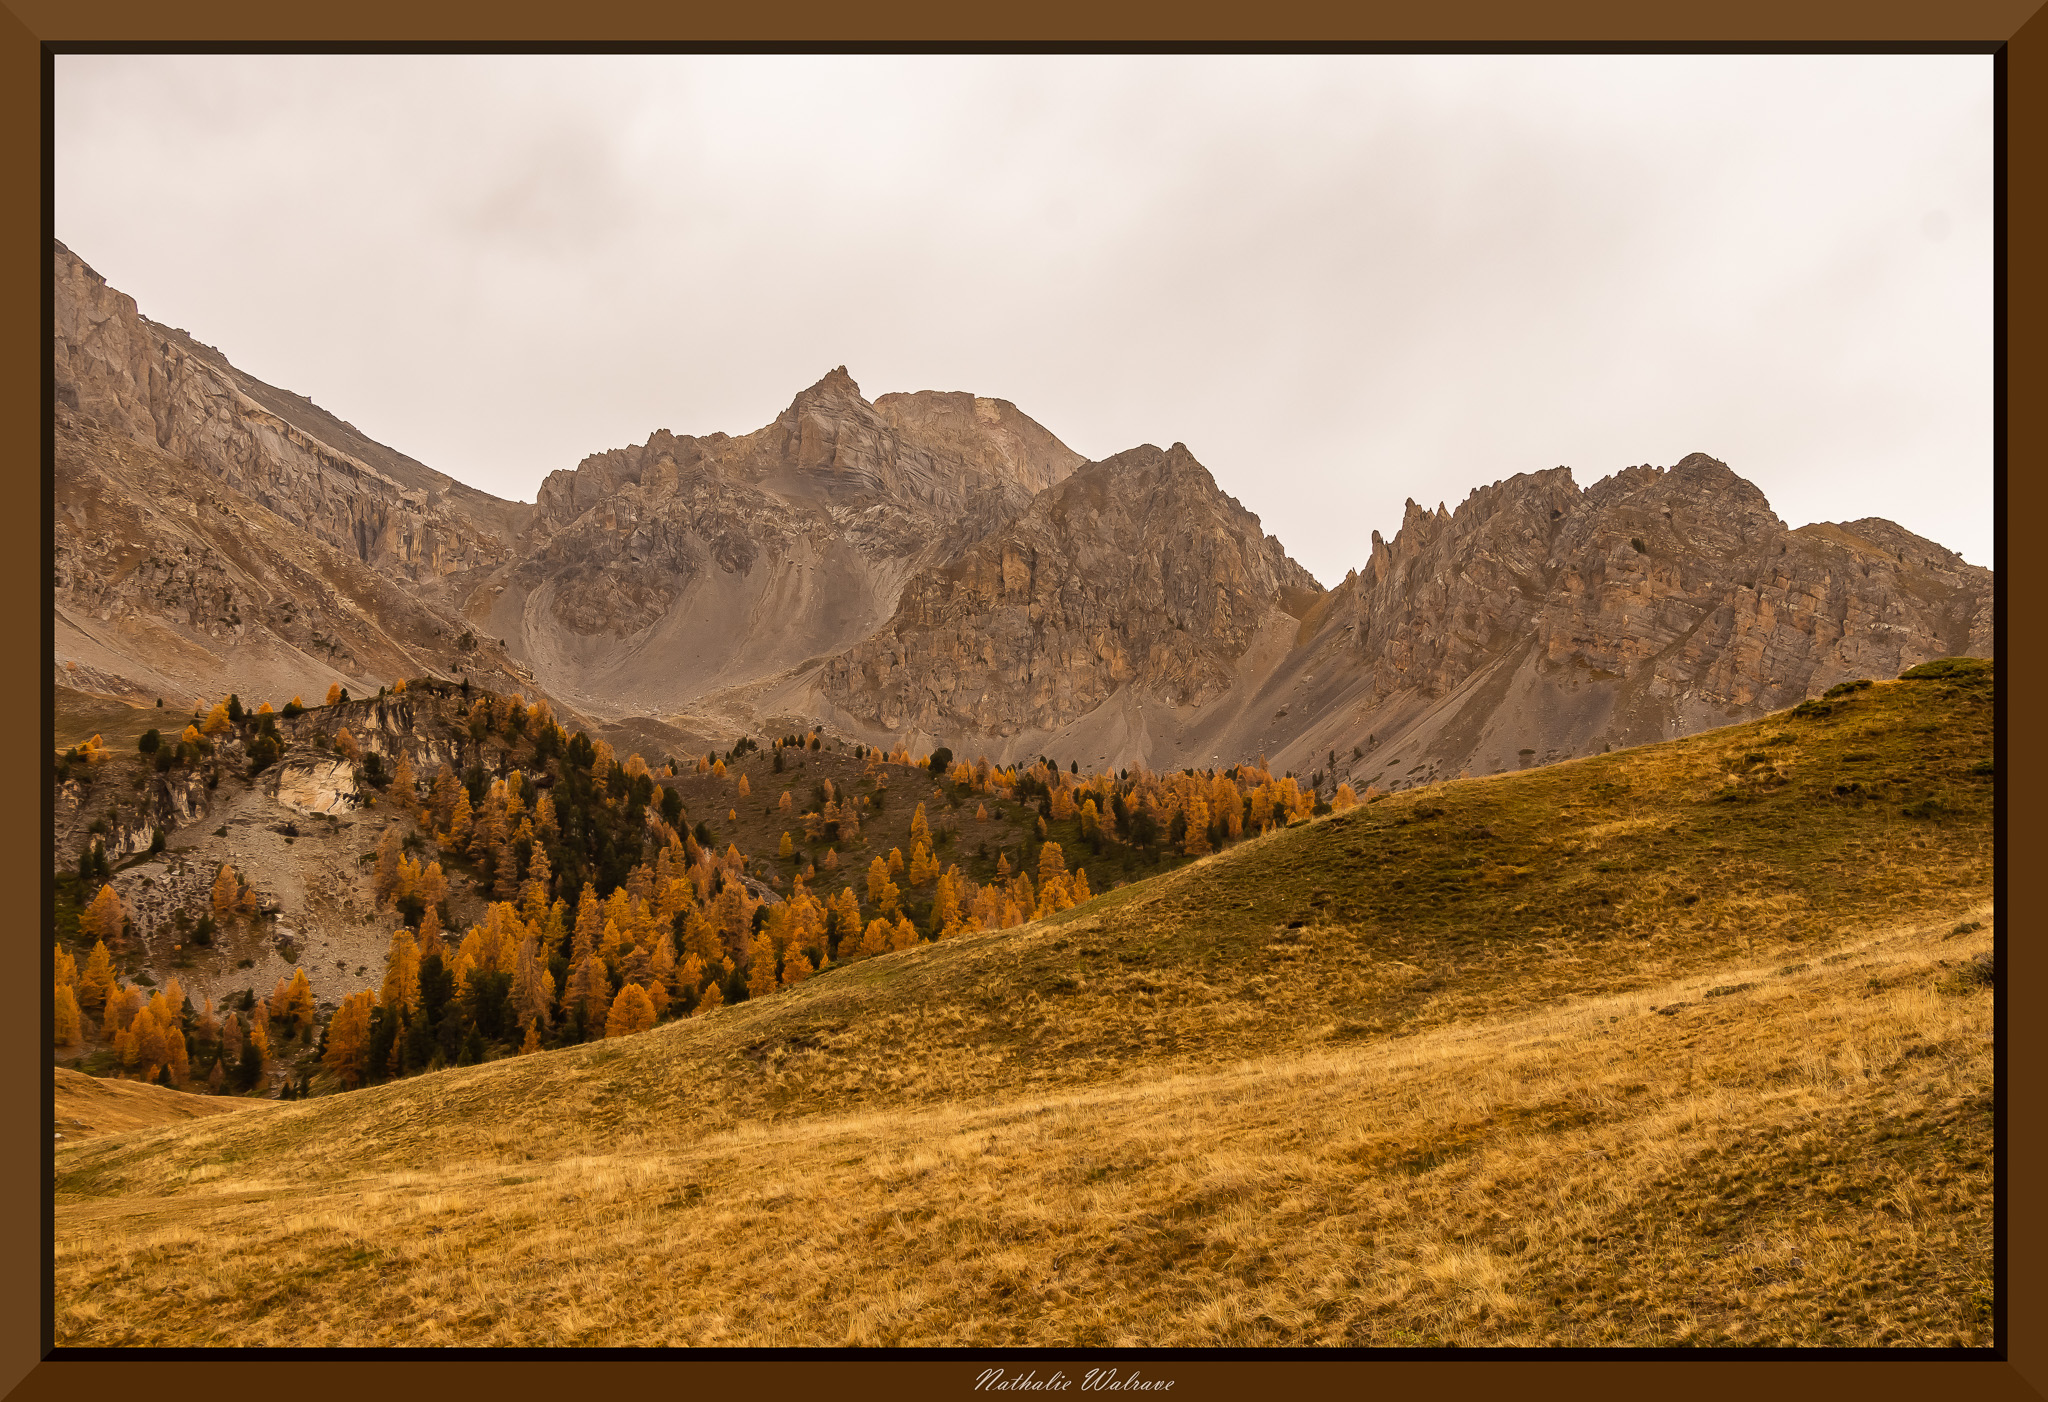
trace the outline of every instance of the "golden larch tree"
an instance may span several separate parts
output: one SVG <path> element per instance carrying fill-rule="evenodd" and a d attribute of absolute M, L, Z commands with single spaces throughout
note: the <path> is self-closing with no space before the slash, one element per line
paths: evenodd
<path fill-rule="evenodd" d="M 87 906 L 80 919 L 81 936 L 101 943 L 118 944 L 122 936 L 127 917 L 121 900 L 110 884 L 105 884 Z"/>
<path fill-rule="evenodd" d="M 793 949 L 784 958 L 782 973 L 782 987 L 787 988 L 802 982 L 812 976 L 817 971 L 803 950 Z"/>
<path fill-rule="evenodd" d="M 400 864 L 403 859 L 403 836 L 397 824 L 386 827 L 380 836 L 376 851 L 376 864 L 373 885 L 375 899 L 380 904 L 400 897 L 399 878 Z"/>
<path fill-rule="evenodd" d="M 655 1025 L 655 1012 L 652 1001 L 644 988 L 636 983 L 627 983 L 619 992 L 606 1015 L 604 1033 L 606 1039 L 632 1035 L 649 1029 Z"/>
<path fill-rule="evenodd" d="M 420 1006 L 420 958 L 416 942 L 411 930 L 401 925 L 391 936 L 386 959 L 385 975 L 379 998 L 380 1004 L 394 1013 L 412 1015 Z"/>
<path fill-rule="evenodd" d="M 772 939 L 765 927 L 748 946 L 749 979 L 748 990 L 750 997 L 760 997 L 775 991 L 779 985 L 777 969 L 777 961 Z"/>
<path fill-rule="evenodd" d="M 906 915 L 899 915 L 891 931 L 889 947 L 893 952 L 913 948 L 920 942 L 917 931 Z"/>
<path fill-rule="evenodd" d="M 327 1048 L 322 1061 L 345 1087 L 354 1088 L 362 1083 L 368 1069 L 370 1038 L 370 1018 L 374 996 L 366 989 L 346 997 L 333 1016 L 327 1032 Z"/>
<path fill-rule="evenodd" d="M 280 1021 L 287 1023 L 295 1033 L 310 1031 L 316 1017 L 316 1001 L 304 968 L 296 968 L 285 989 L 284 996 L 276 1015 Z"/>
<path fill-rule="evenodd" d="M 216 918 L 222 921 L 230 919 L 235 912 L 241 889 L 239 878 L 231 864 L 223 863 L 211 888 L 211 902 Z"/>
<path fill-rule="evenodd" d="M 77 992 L 82 1010 L 96 1018 L 101 1016 L 108 997 L 117 983 L 109 951 L 105 942 L 101 939 L 89 953 L 86 965 L 77 982 Z"/>
<path fill-rule="evenodd" d="M 60 980 L 54 985 L 53 1000 L 53 1041 L 55 1045 L 67 1046 L 77 1044 L 81 1039 L 81 1015 L 74 988 L 70 983 Z"/>
<path fill-rule="evenodd" d="M 893 933 L 893 926 L 889 920 L 878 917 L 870 922 L 857 949 L 857 957 L 869 957 L 887 952 Z"/>

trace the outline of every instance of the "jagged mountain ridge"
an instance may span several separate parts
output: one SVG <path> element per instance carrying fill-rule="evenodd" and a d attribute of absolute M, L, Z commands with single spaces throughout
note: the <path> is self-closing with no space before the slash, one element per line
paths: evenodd
<path fill-rule="evenodd" d="M 1374 535 L 1368 567 L 1335 590 L 1304 653 L 1309 664 L 1349 684 L 1318 709 L 1351 722 L 1303 734 L 1295 749 L 1304 760 L 1338 749 L 1341 768 L 1384 786 L 1465 769 L 1488 772 L 1685 734 L 1787 706 L 1845 679 L 1889 676 L 1939 655 L 1990 655 L 1992 636 L 1992 574 L 1891 523 L 1873 520 L 1787 529 L 1758 490 L 1716 459 L 1694 453 L 1671 468 L 1631 467 L 1580 490 L 1567 469 L 1525 474 L 1474 491 L 1455 513 L 1423 511 L 1412 502 L 1393 543 Z M 1362 721 L 1369 753 L 1354 762 L 1342 759 Z"/>
<path fill-rule="evenodd" d="M 936 391 L 865 398 L 842 366 L 803 392 L 769 425 L 741 437 L 660 433 L 549 475 L 532 505 L 502 502 L 374 443 L 303 398 L 251 379 L 184 333 L 156 326 L 58 244 L 57 423 L 75 472 L 109 451 L 92 424 L 195 468 L 187 516 L 206 479 L 257 507 L 275 546 L 294 530 L 335 558 L 301 566 L 335 623 L 320 632 L 329 670 L 360 685 L 405 670 L 443 676 L 480 671 L 660 749 L 823 721 L 853 738 L 1018 757 L 1050 752 L 1096 765 L 1225 765 L 1264 752 L 1277 767 L 1399 786 L 1466 769 L 1488 772 L 1737 721 L 1847 679 L 1991 647 L 1991 573 L 1881 519 L 1787 529 L 1754 486 L 1701 453 L 1668 470 L 1632 467 L 1581 490 L 1563 467 L 1477 487 L 1456 512 L 1410 507 L 1391 543 L 1373 531 L 1362 569 L 1326 594 L 1185 449 L 1144 446 L 1091 465 L 1007 401 Z M 158 627 L 125 558 L 78 546 L 66 554 L 58 659 L 92 664 L 70 682 L 120 694 L 182 680 L 288 675 L 307 653 L 288 628 L 252 647 L 230 606 L 195 633 Z M 307 585 L 267 565 L 268 620 Z M 131 471 L 99 496 L 147 496 Z M 395 602 L 370 576 L 402 583 Z"/>
<path fill-rule="evenodd" d="M 745 437 L 654 434 L 644 445 L 597 454 L 543 482 L 520 559 L 484 575 L 469 598 L 469 612 L 514 649 L 548 685 L 582 705 L 676 713 L 725 687 L 744 686 L 861 642 L 888 616 L 909 574 L 954 555 L 1025 510 L 1037 492 L 1061 480 L 1084 460 L 1006 401 L 944 393 L 885 395 L 870 404 L 842 366 L 800 394 L 777 420 Z"/>

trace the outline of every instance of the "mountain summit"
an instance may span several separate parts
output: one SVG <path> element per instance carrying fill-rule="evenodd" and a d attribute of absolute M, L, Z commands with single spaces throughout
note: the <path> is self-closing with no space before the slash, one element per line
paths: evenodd
<path fill-rule="evenodd" d="M 299 395 L 257 382 L 185 332 L 153 323 L 60 243 L 56 247 L 58 670 L 66 685 L 113 696 L 288 694 L 338 681 L 362 690 L 399 674 L 466 677 L 548 698 L 639 746 L 676 752 L 821 723 L 866 742 L 1172 768 L 1223 766 L 1261 754 L 1314 780 L 1400 787 L 1463 771 L 1492 772 L 1740 721 L 1847 680 L 1992 647 L 1992 574 L 1890 522 L 1872 519 L 1788 529 L 1755 486 L 1706 453 L 1622 470 L 1581 489 L 1567 467 L 1509 476 L 1433 512 L 1411 501 L 1392 540 L 1365 531 L 1358 570 L 1325 592 L 1180 443 L 1087 461 L 1009 401 L 958 392 L 889 393 L 869 401 L 843 365 L 798 393 L 773 421 L 743 436 L 655 434 L 549 474 L 531 506 L 491 498 L 368 438 Z"/>

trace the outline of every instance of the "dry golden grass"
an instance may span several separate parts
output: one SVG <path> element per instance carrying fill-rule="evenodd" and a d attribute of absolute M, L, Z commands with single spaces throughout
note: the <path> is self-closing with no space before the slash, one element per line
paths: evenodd
<path fill-rule="evenodd" d="M 57 1266 L 60 1342 L 74 1344 L 1539 1344 L 1812 1343 L 1982 1344 L 1990 1337 L 1990 997 L 1940 988 L 1950 969 L 1989 944 L 1989 931 L 1944 940 L 1941 926 L 1860 939 L 1848 959 L 1787 975 L 1736 964 L 1669 985 L 1381 1042 L 975 1105 L 746 1121 L 687 1141 L 623 1131 L 603 1154 L 508 1134 L 479 1154 L 444 1155 L 423 1135 L 402 1168 L 372 1128 L 241 1178 L 189 1130 L 162 1166 L 197 1160 L 148 1197 L 60 1199 Z M 318 1105 L 259 1112 L 279 1121 Z"/>
<path fill-rule="evenodd" d="M 1988 789 L 1973 770 L 1989 743 L 1968 693 L 1882 686 L 1772 750 L 1784 780 L 1721 799 L 1731 765 L 1786 721 L 1388 800 L 1253 842 L 1036 924 L 864 961 L 779 994 L 632 1037 L 59 1149 L 57 1331 L 60 1344 L 1145 1344 L 1987 1344 L 1991 1257 L 1991 997 L 1959 971 L 1988 945 L 1990 879 Z M 1878 802 L 1838 794 L 1844 771 L 1900 790 Z M 1921 794 L 1939 799 L 1932 821 L 1900 815 Z"/>
<path fill-rule="evenodd" d="M 53 1067 L 53 1131 L 71 1141 L 163 1124 L 173 1124 L 254 1107 L 255 1102 L 235 1098 L 198 1095 L 135 1082 L 100 1079 L 61 1067 Z"/>

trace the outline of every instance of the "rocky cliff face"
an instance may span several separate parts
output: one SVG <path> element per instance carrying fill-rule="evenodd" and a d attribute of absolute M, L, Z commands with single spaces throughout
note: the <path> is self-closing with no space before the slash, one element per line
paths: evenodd
<path fill-rule="evenodd" d="M 1257 634 L 1283 615 L 1301 614 L 1322 590 L 1208 473 L 1180 443 L 1163 452 L 1150 444 L 1085 467 L 1036 498 L 1023 516 L 956 558 L 911 578 L 894 615 L 877 635 L 831 660 L 821 685 L 842 711 L 891 731 L 907 725 L 931 734 L 1007 737 L 1056 729 L 1091 712 L 1126 686 L 1175 709 L 1200 708 L 1232 688 L 1238 663 Z"/>
<path fill-rule="evenodd" d="M 1355 715 L 1378 754 L 1363 766 L 1377 781 L 1398 783 L 1414 770 L 1489 772 L 1541 759 L 1669 737 L 1788 706 L 1841 680 L 1889 676 L 1935 656 L 1990 653 L 1992 574 L 1886 521 L 1787 528 L 1755 487 L 1712 458 L 1696 453 L 1669 469 L 1630 467 L 1581 492 L 1566 469 L 1523 475 L 1475 491 L 1454 513 L 1410 508 L 1391 544 L 1374 534 L 1368 567 L 1338 590 L 1318 629 L 1324 646 L 1343 638 L 1327 665 L 1356 671 Z M 1332 733 L 1315 742 L 1325 751 L 1359 743 Z"/>
<path fill-rule="evenodd" d="M 359 694 L 401 676 L 467 674 L 505 689 L 535 692 L 530 680 L 496 645 L 386 571 L 372 568 L 195 466 L 60 404 L 53 406 L 56 432 L 53 606 L 58 680 L 102 694 L 188 706 L 233 691 L 280 706 L 296 693 L 317 702 L 336 681 Z"/>
<path fill-rule="evenodd" d="M 489 498 L 376 445 L 300 398 L 240 375 L 216 351 L 141 316 L 132 298 L 117 291 L 60 243 L 55 246 L 55 376 L 58 403 L 133 439 L 201 468 L 227 487 L 360 562 L 421 581 L 492 564 L 510 555 L 501 532 L 514 518 Z M 349 437 L 403 477 L 388 474 L 330 440 Z M 307 425 L 336 430 L 325 439 Z"/>

